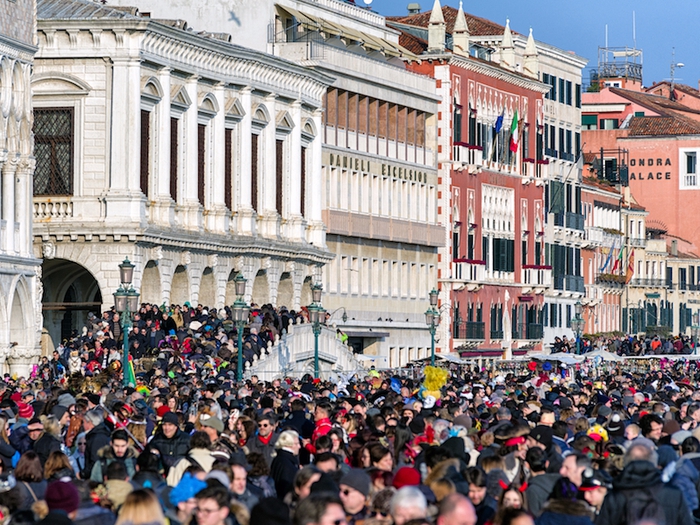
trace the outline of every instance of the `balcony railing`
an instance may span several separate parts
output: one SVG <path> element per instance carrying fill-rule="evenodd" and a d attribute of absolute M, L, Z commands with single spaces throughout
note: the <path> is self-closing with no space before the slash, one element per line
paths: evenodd
<path fill-rule="evenodd" d="M 554 275 L 553 278 L 554 284 L 554 288 L 557 290 L 564 290 L 564 284 L 565 278 L 564 280 L 564 275 Z"/>
<path fill-rule="evenodd" d="M 633 247 L 645 247 L 646 245 L 646 239 L 642 238 L 629 238 L 628 240 L 628 244 Z"/>
<path fill-rule="evenodd" d="M 566 227 L 572 229 L 580 230 L 584 230 L 584 224 L 585 220 L 583 214 L 574 213 L 570 212 L 566 212 Z"/>
<path fill-rule="evenodd" d="M 551 266 L 523 266 L 523 276 L 524 284 L 542 287 L 548 287 L 552 285 L 552 270 Z"/>
<path fill-rule="evenodd" d="M 586 240 L 600 244 L 603 244 L 605 235 L 603 230 L 599 227 L 591 226 L 593 227 L 586 228 L 585 231 Z"/>
<path fill-rule="evenodd" d="M 515 323 L 513 326 L 512 335 L 513 339 L 528 340 L 537 340 L 543 338 L 544 329 L 542 324 L 530 323 Z"/>
<path fill-rule="evenodd" d="M 656 278 L 635 278 L 630 281 L 630 286 L 635 287 L 641 287 L 662 288 L 667 287 L 667 283 L 664 279 Z"/>
<path fill-rule="evenodd" d="M 504 334 L 503 330 L 491 330 L 490 333 L 490 339 L 493 340 L 501 340 L 504 338 Z"/>
<path fill-rule="evenodd" d="M 554 213 L 554 224 L 555 226 L 564 227 L 565 223 L 565 217 L 564 213 Z"/>
<path fill-rule="evenodd" d="M 458 260 L 452 262 L 452 279 L 461 281 L 480 282 L 485 279 L 485 262 L 476 260 Z"/>
<path fill-rule="evenodd" d="M 566 286 L 566 290 L 579 293 L 584 293 L 585 291 L 584 281 L 583 277 L 579 276 L 569 275 L 565 275 Z"/>
<path fill-rule="evenodd" d="M 576 159 L 575 158 L 574 154 L 565 152 L 560 150 L 559 154 L 559 158 L 566 161 L 572 162 Z"/>
<path fill-rule="evenodd" d="M 456 143 L 453 147 L 453 158 L 454 162 L 469 165 L 481 166 L 483 161 L 483 151 L 481 147 L 462 143 Z"/>
<path fill-rule="evenodd" d="M 55 219 L 65 219 L 73 217 L 73 204 L 70 196 L 35 197 L 33 198 L 34 212 L 34 219 L 38 221 L 43 221 Z"/>
<path fill-rule="evenodd" d="M 485 322 L 459 321 L 458 320 L 454 335 L 455 339 L 468 340 L 484 340 L 485 328 Z"/>
<path fill-rule="evenodd" d="M 544 151 L 545 155 L 550 157 L 557 158 L 558 156 L 557 150 L 552 148 L 545 148 Z"/>

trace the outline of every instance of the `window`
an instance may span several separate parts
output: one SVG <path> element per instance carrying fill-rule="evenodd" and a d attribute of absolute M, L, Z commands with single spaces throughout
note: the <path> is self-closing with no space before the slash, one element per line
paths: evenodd
<path fill-rule="evenodd" d="M 300 212 L 303 218 L 305 215 L 306 185 L 306 156 L 307 148 L 302 146 L 301 151 L 301 159 L 300 182 L 300 196 L 301 194 Z"/>
<path fill-rule="evenodd" d="M 566 98 L 565 85 L 565 80 L 563 79 L 559 79 L 559 102 L 561 103 L 565 103 Z"/>
<path fill-rule="evenodd" d="M 575 104 L 576 108 L 581 108 L 581 99 L 582 101 L 581 92 L 581 85 L 576 83 L 575 88 Z"/>
<path fill-rule="evenodd" d="M 619 125 L 619 123 L 618 119 L 600 119 L 600 129 L 607 130 L 614 129 L 618 129 Z"/>
<path fill-rule="evenodd" d="M 34 108 L 34 131 L 36 166 L 34 176 L 34 195 L 73 195 L 73 160 L 74 156 L 73 139 L 73 108 L 54 108 L 48 109 Z"/>
<path fill-rule="evenodd" d="M 697 152 L 685 152 L 685 164 L 684 185 L 687 187 L 692 187 L 697 186 Z"/>
<path fill-rule="evenodd" d="M 178 191 L 178 166 L 179 144 L 179 119 L 171 117 L 170 140 L 170 195 L 173 201 L 177 203 Z"/>
<path fill-rule="evenodd" d="M 462 107 L 456 104 L 454 108 L 453 123 L 454 128 L 453 131 L 453 143 L 462 142 Z"/>
<path fill-rule="evenodd" d="M 198 169 L 197 173 L 198 177 L 197 179 L 198 191 L 198 200 L 201 205 L 205 207 L 205 189 L 206 167 L 206 136 L 207 126 L 203 124 L 198 124 Z"/>
<path fill-rule="evenodd" d="M 253 210 L 258 210 L 258 198 L 259 154 L 259 135 L 255 134 L 252 134 L 251 139 L 251 206 Z"/>
<path fill-rule="evenodd" d="M 232 176 L 232 142 L 233 130 L 228 128 L 224 130 L 225 132 L 224 170 L 224 198 L 226 207 L 230 210 L 233 210 L 232 193 L 232 183 L 233 185 Z"/>
<path fill-rule="evenodd" d="M 542 82 L 545 84 L 549 84 L 550 82 L 550 75 L 546 73 L 543 73 L 542 76 Z M 548 93 L 545 93 L 545 99 L 550 99 L 550 92 L 546 92 Z"/>
<path fill-rule="evenodd" d="M 567 80 L 566 83 L 566 104 L 571 106 L 573 103 L 573 87 L 572 82 Z"/>
<path fill-rule="evenodd" d="M 141 110 L 140 135 L 140 188 L 143 194 L 148 198 L 149 194 L 150 141 L 150 127 L 151 113 L 145 110 Z"/>
<path fill-rule="evenodd" d="M 276 139 L 276 191 L 276 211 L 281 217 L 283 214 L 284 184 L 284 140 Z"/>

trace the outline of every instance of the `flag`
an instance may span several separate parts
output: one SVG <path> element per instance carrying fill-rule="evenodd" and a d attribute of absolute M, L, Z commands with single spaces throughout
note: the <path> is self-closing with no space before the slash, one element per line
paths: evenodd
<path fill-rule="evenodd" d="M 617 270 L 619 268 L 621 269 L 622 260 L 624 255 L 624 246 L 621 246 L 613 267 L 612 271 L 613 275 Z"/>
<path fill-rule="evenodd" d="M 603 266 L 599 269 L 599 273 L 604 273 L 611 261 L 613 252 L 614 251 L 617 240 L 615 239 L 608 253 L 607 257 Z"/>
<path fill-rule="evenodd" d="M 518 113 L 516 108 L 512 121 L 510 132 L 511 133 L 510 146 L 510 151 L 515 153 L 518 149 L 518 142 L 519 138 L 518 133 Z"/>
<path fill-rule="evenodd" d="M 133 365 L 133 360 L 131 355 L 129 355 L 127 370 L 124 371 L 124 374 L 126 374 L 128 384 L 135 386 L 136 384 L 135 373 Z"/>
<path fill-rule="evenodd" d="M 629 255 L 629 259 L 625 281 L 627 285 L 631 280 L 634 274 L 634 248 Z"/>
<path fill-rule="evenodd" d="M 497 118 L 494 124 L 493 130 L 495 135 L 501 131 L 503 123 L 504 115 L 504 109 L 502 112 Z"/>

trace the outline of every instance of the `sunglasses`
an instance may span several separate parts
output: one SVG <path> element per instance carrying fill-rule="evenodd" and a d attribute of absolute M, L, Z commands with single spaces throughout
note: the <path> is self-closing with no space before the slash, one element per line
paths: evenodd
<path fill-rule="evenodd" d="M 262 428 L 267 428 L 272 426 L 268 424 L 267 424 L 260 424 L 259 427 Z"/>

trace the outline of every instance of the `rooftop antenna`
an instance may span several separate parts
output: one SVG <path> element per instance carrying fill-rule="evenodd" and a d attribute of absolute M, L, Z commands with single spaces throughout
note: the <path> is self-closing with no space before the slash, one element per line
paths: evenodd
<path fill-rule="evenodd" d="M 636 50 L 636 13 L 637 12 L 633 11 L 633 41 L 634 47 Z"/>
<path fill-rule="evenodd" d="M 608 26 L 609 25 L 605 24 L 605 46 L 607 49 L 608 45 Z"/>
<path fill-rule="evenodd" d="M 675 61 L 675 46 L 672 50 L 672 59 L 670 69 L 671 76 L 670 91 L 669 96 L 670 100 L 676 100 L 676 96 L 674 92 L 675 74 L 675 69 L 684 67 L 684 63 Z"/>

